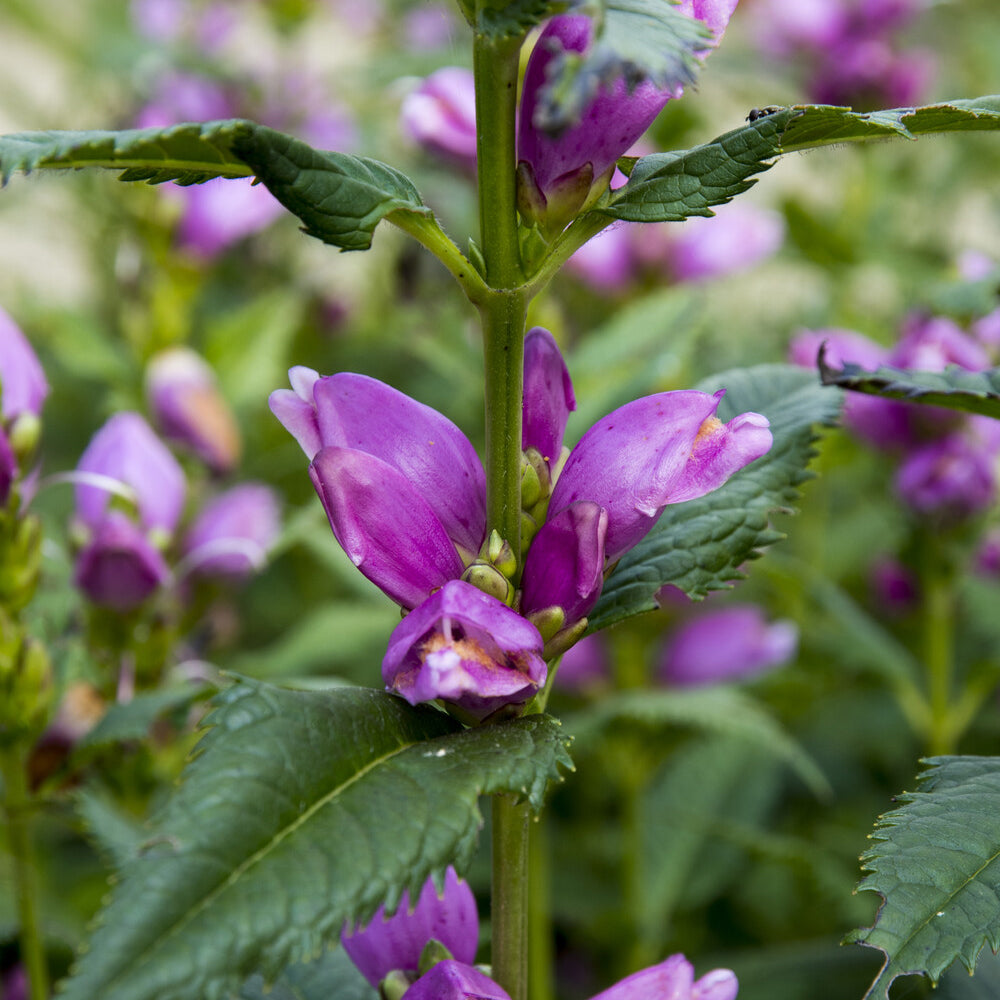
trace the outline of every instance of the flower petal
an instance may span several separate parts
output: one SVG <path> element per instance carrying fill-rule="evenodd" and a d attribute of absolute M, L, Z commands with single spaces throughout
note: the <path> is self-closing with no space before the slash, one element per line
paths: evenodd
<path fill-rule="evenodd" d="M 592 501 L 580 501 L 567 507 L 545 523 L 531 543 L 523 570 L 521 610 L 526 614 L 556 605 L 564 610 L 566 623 L 571 625 L 587 614 L 596 602 L 601 592 L 605 560 L 604 545 L 608 522 L 607 512 Z"/>
<path fill-rule="evenodd" d="M 435 965 L 403 994 L 403 1000 L 510 1000 L 509 995 L 494 981 L 472 966 L 455 961 L 444 960 Z"/>
<path fill-rule="evenodd" d="M 435 589 L 460 575 L 464 567 L 455 548 L 435 514 L 420 494 L 400 472 L 375 456 L 348 448 L 326 447 L 317 454 L 310 467 L 310 476 L 323 503 L 335 535 L 349 557 L 365 576 L 401 605 L 410 609 L 419 604 Z"/>
<path fill-rule="evenodd" d="M 468 553 L 476 554 L 486 535 L 486 487 L 483 466 L 471 443 L 458 427 L 442 414 L 379 381 L 360 374 L 340 373 L 319 380 L 313 388 L 322 445 L 349 448 L 375 456 L 401 473 L 432 508 L 451 539 Z"/>
<path fill-rule="evenodd" d="M 674 954 L 659 964 L 634 973 L 593 997 L 591 1000 L 689 1000 L 694 977 L 693 965 L 681 954 Z"/>
<path fill-rule="evenodd" d="M 577 407 L 571 380 L 562 355 L 551 333 L 542 327 L 533 327 L 525 337 L 522 436 L 522 450 L 533 446 L 552 467 L 559 459 L 568 416 Z"/>
<path fill-rule="evenodd" d="M 0 416 L 9 422 L 24 413 L 39 416 L 49 389 L 41 364 L 24 334 L 7 313 L 0 309 Z"/>

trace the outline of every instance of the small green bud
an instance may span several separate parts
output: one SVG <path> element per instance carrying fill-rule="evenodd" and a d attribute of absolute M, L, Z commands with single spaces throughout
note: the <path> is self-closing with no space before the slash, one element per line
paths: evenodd
<path fill-rule="evenodd" d="M 37 517 L 29 516 L 21 518 L 9 513 L 0 512 L 0 608 L 13 612 L 27 605 L 33 596 L 40 576 L 42 535 L 41 524 Z"/>
<path fill-rule="evenodd" d="M 412 980 L 404 970 L 393 970 L 381 982 L 379 987 L 380 995 L 383 1000 L 401 1000 L 412 984 Z"/>
<path fill-rule="evenodd" d="M 507 577 L 495 567 L 482 561 L 477 560 L 465 570 L 461 577 L 464 582 L 469 583 L 484 592 L 510 606 L 515 592 Z"/>
<path fill-rule="evenodd" d="M 584 617 L 568 627 L 562 629 L 552 638 L 546 641 L 543 651 L 543 657 L 546 661 L 550 661 L 556 657 L 561 656 L 580 640 L 586 631 L 589 621 Z"/>
<path fill-rule="evenodd" d="M 24 412 L 18 416 L 11 426 L 8 439 L 19 465 L 22 469 L 30 463 L 36 451 L 40 440 L 42 427 L 39 417 L 29 412 Z"/>
<path fill-rule="evenodd" d="M 432 939 L 427 942 L 421 953 L 418 965 L 419 976 L 423 976 L 435 965 L 442 961 L 454 959 L 453 955 L 445 945 L 436 939 Z"/>
<path fill-rule="evenodd" d="M 522 511 L 521 518 L 521 557 L 523 562 L 531 543 L 539 529 L 539 524 L 530 514 Z"/>
<path fill-rule="evenodd" d="M 521 473 L 521 505 L 523 509 L 529 509 L 536 505 L 541 498 L 542 489 L 537 470 L 528 460 L 526 456 L 522 456 Z"/>
<path fill-rule="evenodd" d="M 9 745 L 32 740 L 43 730 L 48 720 L 53 698 L 51 667 L 47 651 L 41 643 L 25 635 L 23 628 L 4 615 L 0 615 L 0 745 Z"/>
<path fill-rule="evenodd" d="M 513 576 L 517 568 L 517 561 L 508 541 L 500 536 L 499 532 L 494 529 L 488 540 L 487 557 L 489 562 L 508 578 Z"/>
<path fill-rule="evenodd" d="M 561 607 L 553 606 L 530 613 L 525 617 L 536 627 L 546 643 L 553 639 L 565 625 L 565 612 Z"/>

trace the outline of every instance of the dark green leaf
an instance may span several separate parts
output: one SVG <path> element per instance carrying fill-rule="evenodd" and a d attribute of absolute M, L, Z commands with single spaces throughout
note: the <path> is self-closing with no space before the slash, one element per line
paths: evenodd
<path fill-rule="evenodd" d="M 601 0 L 601 10 L 595 19 L 594 39 L 586 54 L 564 52 L 552 60 L 549 81 L 540 93 L 533 124 L 544 131 L 558 133 L 578 123 L 585 108 L 600 88 L 611 86 L 623 78 L 630 89 L 646 80 L 667 91 L 693 83 L 700 53 L 711 47 L 711 33 L 704 23 L 682 13 L 666 0 Z"/>
<path fill-rule="evenodd" d="M 854 364 L 845 364 L 842 369 L 830 368 L 820 356 L 820 370 L 822 383 L 866 394 L 947 408 L 1000 419 L 1000 369 L 972 372 L 953 366 L 940 373 L 911 371 L 885 366 L 874 372 L 867 371 Z"/>
<path fill-rule="evenodd" d="M 373 230 L 382 219 L 396 212 L 430 214 L 412 183 L 401 172 L 377 161 L 336 152 L 319 151 L 290 136 L 245 120 L 230 120 L 162 128 L 113 132 L 49 132 L 23 133 L 0 137 L 0 177 L 5 182 L 14 172 L 48 168 L 102 167 L 121 170 L 121 181 L 199 183 L 218 177 L 236 178 L 256 175 L 285 207 L 304 221 L 306 233 L 346 250 L 362 250 L 370 247 Z"/>
<path fill-rule="evenodd" d="M 519 37 L 532 27 L 556 13 L 563 11 L 570 5 L 570 0 L 488 0 L 480 4 L 475 19 L 477 32 L 495 40 Z"/>
<path fill-rule="evenodd" d="M 593 739 L 595 734 L 611 726 L 625 724 L 632 730 L 639 726 L 653 733 L 668 731 L 678 727 L 689 727 L 741 739 L 760 747 L 790 765 L 816 794 L 825 795 L 829 792 L 828 782 L 813 760 L 797 742 L 788 735 L 764 707 L 744 692 L 732 687 L 717 685 L 703 688 L 622 691 L 608 696 L 567 720 L 567 727 L 578 737 Z"/>
<path fill-rule="evenodd" d="M 98 848 L 114 865 L 120 867 L 133 858 L 143 843 L 149 836 L 149 832 L 139 819 L 124 811 L 106 790 L 95 784 L 82 788 L 76 795 L 77 811 L 84 823 L 87 832 Z"/>
<path fill-rule="evenodd" d="M 922 134 L 950 131 L 1000 130 L 1000 95 L 968 100 L 960 100 L 916 109 L 907 108 L 865 113 L 824 105 L 806 105 L 779 109 L 701 146 L 685 151 L 656 154 L 639 159 L 632 168 L 629 182 L 614 193 L 608 202 L 594 210 L 613 218 L 639 222 L 676 221 L 695 215 L 711 215 L 710 208 L 727 202 L 753 184 L 752 176 L 770 167 L 774 158 L 785 153 L 837 143 L 896 137 L 913 139 Z"/>
<path fill-rule="evenodd" d="M 235 150 L 280 202 L 303 221 L 306 233 L 345 250 L 364 250 L 370 246 L 372 234 L 379 221 L 395 212 L 409 212 L 430 215 L 412 182 L 402 173 L 378 161 L 337 152 L 320 151 L 292 137 L 255 124 L 251 129 L 239 133 L 234 143 Z"/>
<path fill-rule="evenodd" d="M 549 782 L 558 777 L 557 765 L 571 766 L 557 722 L 542 715 L 464 731 L 445 714 L 370 689 L 344 688 L 320 692 L 293 691 L 245 680 L 219 696 L 203 737 L 179 789 L 152 824 L 158 835 L 140 856 L 127 863 L 88 949 L 65 988 L 65 1000 L 223 1000 L 256 972 L 269 982 L 292 963 L 312 959 L 336 943 L 344 922 L 367 919 L 382 901 L 394 908 L 404 888 L 417 892 L 428 876 L 468 864 L 482 820 L 477 803 L 479 795 L 506 791 L 525 796 L 537 810 Z"/>
<path fill-rule="evenodd" d="M 14 173 L 49 168 L 105 167 L 124 171 L 120 179 L 158 183 L 172 180 L 182 184 L 198 183 L 217 177 L 248 177 L 254 172 L 233 149 L 234 138 L 255 128 L 252 123 L 240 120 L 227 120 L 157 128 L 116 131 L 56 131 L 19 133 L 0 137 L 0 178 L 5 184 Z"/>
<path fill-rule="evenodd" d="M 262 977 L 258 975 L 251 977 L 239 992 L 237 1000 L 378 1000 L 378 992 L 371 987 L 340 947 L 311 962 L 294 964 L 285 969 L 273 985 L 266 986 Z"/>
<path fill-rule="evenodd" d="M 818 385 L 812 372 L 784 365 L 764 365 L 719 375 L 699 388 L 709 391 L 722 386 L 728 389 L 717 414 L 725 421 L 744 411 L 755 411 L 768 416 L 775 442 L 768 453 L 731 478 L 724 486 L 702 498 L 667 507 L 650 534 L 622 558 L 605 585 L 601 598 L 589 618 L 592 632 L 630 616 L 656 608 L 655 593 L 666 584 L 672 584 L 696 600 L 742 576 L 739 566 L 784 536 L 769 525 L 772 511 L 788 511 L 798 496 L 798 486 L 810 476 L 806 467 L 813 456 L 814 424 L 830 424 L 839 413 L 839 394 Z"/>
<path fill-rule="evenodd" d="M 207 696 L 211 689 L 208 685 L 186 683 L 155 691 L 145 692 L 136 695 L 130 702 L 114 703 L 100 721 L 77 745 L 77 750 L 81 751 L 117 742 L 142 739 L 147 736 L 154 722 L 170 713 L 190 707 L 194 702 Z"/>
<path fill-rule="evenodd" d="M 919 791 L 900 795 L 901 806 L 881 817 L 872 835 L 874 845 L 862 855 L 865 870 L 870 872 L 858 889 L 878 892 L 884 899 L 873 926 L 854 931 L 847 939 L 883 950 L 887 961 L 866 996 L 888 1000 L 889 985 L 899 976 L 925 973 L 934 983 L 957 957 L 971 971 L 984 944 L 996 951 L 1000 943 L 1000 827 L 1000 757 L 939 757 L 928 760 L 929 769 L 918 777 Z"/>

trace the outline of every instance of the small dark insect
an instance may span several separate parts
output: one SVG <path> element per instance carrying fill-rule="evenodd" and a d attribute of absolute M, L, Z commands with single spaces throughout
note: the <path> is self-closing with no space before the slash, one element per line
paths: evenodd
<path fill-rule="evenodd" d="M 745 120 L 752 123 L 759 119 L 773 114 L 783 109 L 778 106 L 768 106 L 763 108 L 755 108 L 750 111 Z"/>

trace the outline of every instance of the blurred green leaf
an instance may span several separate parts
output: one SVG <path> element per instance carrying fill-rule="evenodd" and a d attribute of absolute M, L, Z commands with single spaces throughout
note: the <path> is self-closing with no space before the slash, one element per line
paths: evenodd
<path fill-rule="evenodd" d="M 144 739 L 147 735 L 154 722 L 171 713 L 187 709 L 195 702 L 207 696 L 212 689 L 209 685 L 186 683 L 157 690 L 136 694 L 129 702 L 117 702 L 111 706 L 98 723 L 80 740 L 75 749 L 79 752 L 118 742 Z"/>
<path fill-rule="evenodd" d="M 865 997 L 888 999 L 889 987 L 898 976 L 926 974 L 934 983 L 957 957 L 971 971 L 984 944 L 996 951 L 1000 944 L 1000 825 L 1000 757 L 939 757 L 927 759 L 928 769 L 918 777 L 919 791 L 902 793 L 897 799 L 904 804 L 881 817 L 871 837 L 875 843 L 860 858 L 868 874 L 857 888 L 878 892 L 884 899 L 873 926 L 853 931 L 847 940 L 883 950 L 887 960 Z"/>
<path fill-rule="evenodd" d="M 691 150 L 655 154 L 640 158 L 631 169 L 628 183 L 615 191 L 607 202 L 593 210 L 611 218 L 641 222 L 678 221 L 693 215 L 711 215 L 711 207 L 723 204 L 752 186 L 754 175 L 770 168 L 772 159 L 782 154 L 837 143 L 899 137 L 914 139 L 921 134 L 951 131 L 1000 130 L 1000 95 L 916 108 L 906 108 L 865 113 L 824 105 L 804 105 L 780 109 Z"/>
<path fill-rule="evenodd" d="M 392 911 L 405 888 L 416 893 L 429 875 L 468 865 L 482 820 L 477 803 L 479 795 L 506 792 L 525 796 L 536 811 L 559 766 L 571 766 L 557 722 L 541 715 L 463 731 L 448 715 L 370 689 L 344 688 L 319 692 L 293 691 L 245 680 L 220 695 L 179 789 L 151 825 L 158 835 L 139 856 L 127 863 L 88 949 L 65 986 L 65 1000 L 223 1000 L 256 972 L 270 982 L 291 963 L 309 959 L 335 943 L 345 921 L 366 920 L 383 901 Z"/>
<path fill-rule="evenodd" d="M 567 726 L 577 738 L 594 739 L 597 733 L 613 726 L 641 727 L 653 733 L 669 731 L 676 727 L 687 727 L 733 737 L 760 747 L 790 766 L 816 795 L 825 796 L 831 791 L 825 776 L 801 745 L 786 733 L 766 708 L 748 694 L 732 687 L 714 685 L 702 688 L 645 690 L 628 690 L 609 695 L 567 720 Z"/>
<path fill-rule="evenodd" d="M 149 831 L 140 820 L 123 810 L 106 789 L 94 784 L 85 786 L 76 793 L 76 807 L 89 835 L 103 855 L 118 868 L 133 858 L 149 835 Z"/>
<path fill-rule="evenodd" d="M 273 984 L 265 985 L 262 976 L 256 975 L 248 980 L 237 995 L 236 1000 L 378 1000 L 378 992 L 370 986 L 342 949 L 338 947 L 311 962 L 294 964 L 285 969 Z"/>
<path fill-rule="evenodd" d="M 875 372 L 867 371 L 855 364 L 845 364 L 842 369 L 835 369 L 825 363 L 821 351 L 820 360 L 820 373 L 823 384 L 871 395 L 952 409 L 1000 419 L 1000 368 L 978 372 L 969 371 L 953 366 L 942 372 L 909 371 L 888 366 L 882 367 Z"/>
<path fill-rule="evenodd" d="M 674 90 L 693 82 L 699 62 L 698 54 L 712 47 L 712 34 L 703 22 L 680 12 L 675 6 L 662 0 L 601 0 L 589 6 L 595 7 L 593 40 L 586 53 L 560 52 L 552 59 L 545 84 L 539 95 L 533 125 L 545 132 L 558 133 L 578 123 L 586 106 L 601 87 L 609 88 L 623 78 L 630 89 L 647 80 L 663 90 Z"/>
<path fill-rule="evenodd" d="M 518 37 L 537 24 L 554 14 L 566 9 L 570 5 L 569 0 L 486 0 L 477 4 L 468 0 L 457 0 L 461 5 L 470 11 L 470 20 L 474 19 L 477 32 L 495 40 Z M 476 7 L 480 8 L 473 15 L 471 11 Z"/>
<path fill-rule="evenodd" d="M 771 450 L 707 496 L 667 507 L 650 533 L 622 558 L 605 585 L 600 600 L 589 617 L 592 632 L 634 615 L 657 608 L 655 593 L 669 582 L 696 600 L 742 576 L 739 566 L 784 536 L 770 526 L 770 514 L 776 510 L 788 511 L 799 495 L 798 486 L 810 476 L 806 468 L 814 453 L 814 425 L 831 423 L 839 412 L 840 400 L 835 393 L 818 385 L 812 373 L 786 365 L 764 365 L 720 375 L 698 387 L 709 392 L 723 385 L 727 390 L 717 414 L 724 422 L 745 411 L 761 412 L 769 419 L 774 440 Z"/>

